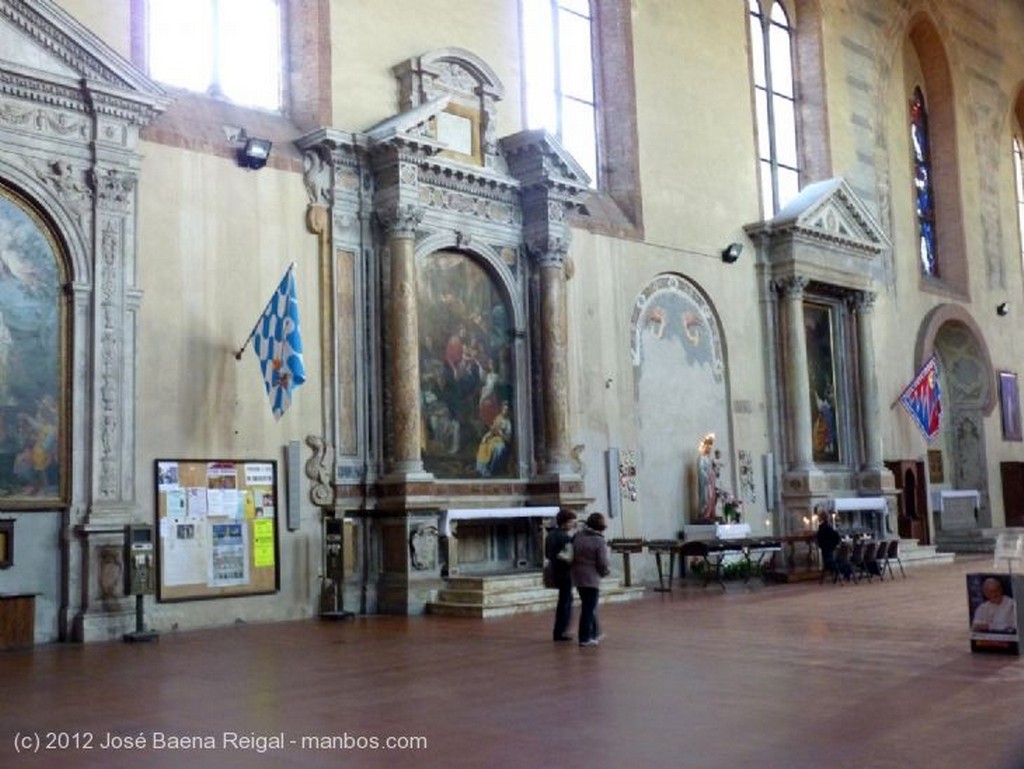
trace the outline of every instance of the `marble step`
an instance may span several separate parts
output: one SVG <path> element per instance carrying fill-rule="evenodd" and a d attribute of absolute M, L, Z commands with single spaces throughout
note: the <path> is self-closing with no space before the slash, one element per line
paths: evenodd
<path fill-rule="evenodd" d="M 557 591 L 543 587 L 542 576 L 539 572 L 511 575 L 461 576 L 447 579 L 447 587 L 439 590 L 436 599 L 427 603 L 427 614 L 483 618 L 505 616 L 521 613 L 553 610 L 557 600 Z M 641 598 L 646 593 L 643 587 L 623 587 L 619 576 L 613 575 L 602 581 L 600 603 L 610 603 Z"/>

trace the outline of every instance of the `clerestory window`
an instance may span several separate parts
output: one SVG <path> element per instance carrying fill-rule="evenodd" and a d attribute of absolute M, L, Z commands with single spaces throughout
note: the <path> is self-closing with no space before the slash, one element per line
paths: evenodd
<path fill-rule="evenodd" d="M 1013 163 L 1015 179 L 1015 194 L 1017 209 L 1018 234 L 1019 238 L 1018 245 L 1020 252 L 1022 268 L 1024 265 L 1024 150 L 1019 137 L 1013 136 Z"/>
<path fill-rule="evenodd" d="M 526 123 L 528 128 L 543 128 L 558 138 L 591 178 L 591 186 L 599 187 L 598 164 L 597 116 L 595 92 L 592 14 L 590 0 L 521 0 L 522 45 L 524 58 Z"/>
<path fill-rule="evenodd" d="M 778 0 L 749 0 L 749 18 L 760 174 L 763 214 L 766 218 L 775 214 L 799 192 L 800 174 L 797 150 L 797 128 L 792 46 L 792 28 L 785 9 Z"/>
<path fill-rule="evenodd" d="M 147 47 L 149 74 L 154 79 L 172 86 L 224 99 L 243 106 L 277 110 L 282 109 L 282 35 L 281 8 L 278 0 L 147 0 Z"/>
<path fill-rule="evenodd" d="M 911 147 L 913 155 L 915 206 L 918 230 L 918 251 L 922 270 L 926 276 L 938 277 L 939 273 L 936 254 L 935 217 L 934 197 L 932 183 L 931 142 L 928 121 L 928 114 L 923 94 L 920 87 L 915 87 L 910 104 L 910 117 Z"/>

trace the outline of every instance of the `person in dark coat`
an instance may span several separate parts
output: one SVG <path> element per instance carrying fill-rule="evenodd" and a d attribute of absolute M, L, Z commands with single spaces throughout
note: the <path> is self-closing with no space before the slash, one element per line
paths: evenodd
<path fill-rule="evenodd" d="M 852 575 L 852 570 L 849 564 L 837 565 L 835 553 L 841 541 L 841 534 L 831 525 L 827 515 L 822 518 L 817 531 L 816 540 L 821 553 L 823 570 L 834 574 L 841 569 L 843 579 L 849 579 Z"/>
<path fill-rule="evenodd" d="M 602 636 L 599 627 L 597 612 L 601 579 L 610 573 L 610 559 L 608 547 L 603 534 L 607 525 L 603 514 L 596 512 L 588 516 L 585 527 L 578 532 L 573 543 L 572 580 L 576 587 L 581 601 L 581 610 L 579 620 L 578 640 L 580 646 L 597 646 Z"/>
<path fill-rule="evenodd" d="M 553 633 L 553 640 L 557 642 L 573 640 L 568 631 L 571 620 L 573 596 L 572 591 L 571 563 L 558 557 L 566 545 L 572 542 L 577 521 L 577 515 L 572 510 L 560 509 L 556 516 L 555 525 L 549 530 L 545 543 L 545 556 L 551 566 L 554 585 L 558 591 L 558 601 L 556 606 Z"/>

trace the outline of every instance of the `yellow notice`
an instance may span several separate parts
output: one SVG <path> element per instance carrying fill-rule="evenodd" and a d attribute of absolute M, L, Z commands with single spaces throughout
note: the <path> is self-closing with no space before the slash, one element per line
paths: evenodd
<path fill-rule="evenodd" d="M 274 520 L 266 518 L 257 518 L 252 520 L 253 528 L 253 546 L 254 568 L 270 567 L 274 566 Z"/>

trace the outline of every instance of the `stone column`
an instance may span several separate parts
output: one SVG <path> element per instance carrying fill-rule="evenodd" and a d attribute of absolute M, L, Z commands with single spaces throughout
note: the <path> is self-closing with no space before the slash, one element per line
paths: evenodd
<path fill-rule="evenodd" d="M 388 387 L 390 394 L 390 422 L 393 436 L 390 457 L 390 472 L 402 476 L 424 475 L 421 453 L 419 386 L 419 350 L 416 271 L 414 247 L 415 230 L 423 214 L 420 210 L 411 206 L 403 206 L 389 222 L 388 241 L 390 273 L 390 300 L 387 313 Z"/>
<path fill-rule="evenodd" d="M 543 377 L 544 384 L 543 399 L 545 423 L 544 471 L 551 474 L 566 474 L 571 472 L 568 444 L 568 409 L 566 277 L 564 265 L 566 246 L 559 242 L 538 260 L 540 283 L 540 324 Z"/>
<path fill-rule="evenodd" d="M 786 397 L 788 433 L 791 445 L 790 469 L 800 471 L 813 469 L 812 429 L 806 336 L 803 311 L 803 298 L 807 279 L 798 275 L 776 281 L 775 287 L 782 297 L 783 321 L 785 325 Z"/>
<path fill-rule="evenodd" d="M 876 296 L 873 292 L 859 292 L 850 297 L 849 304 L 856 315 L 857 341 L 858 347 L 861 424 L 864 442 L 864 453 L 861 469 L 876 472 L 882 468 L 882 456 L 877 385 L 875 373 L 875 355 L 871 325 L 871 315 Z"/>

